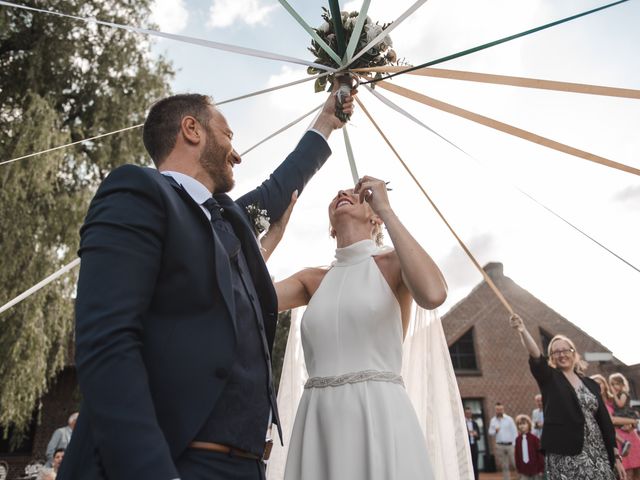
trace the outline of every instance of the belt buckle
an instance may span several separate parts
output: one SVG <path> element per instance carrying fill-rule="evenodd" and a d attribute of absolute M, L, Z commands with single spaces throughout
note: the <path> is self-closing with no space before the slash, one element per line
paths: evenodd
<path fill-rule="evenodd" d="M 273 445 L 273 441 L 274 440 L 270 439 L 265 442 L 264 454 L 263 452 L 262 460 L 266 461 L 269 460 Z"/>

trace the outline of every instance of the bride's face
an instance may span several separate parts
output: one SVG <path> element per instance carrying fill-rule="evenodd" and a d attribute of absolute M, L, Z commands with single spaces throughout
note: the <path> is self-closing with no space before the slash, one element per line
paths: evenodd
<path fill-rule="evenodd" d="M 366 202 L 360 204 L 358 195 L 353 193 L 353 189 L 346 189 L 344 190 L 339 190 L 336 196 L 330 202 L 328 210 L 330 222 L 333 228 L 342 221 L 348 219 L 368 223 L 372 213 L 370 207 Z"/>

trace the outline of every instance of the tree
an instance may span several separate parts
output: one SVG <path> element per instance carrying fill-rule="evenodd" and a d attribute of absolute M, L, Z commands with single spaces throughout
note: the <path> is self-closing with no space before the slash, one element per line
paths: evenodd
<path fill-rule="evenodd" d="M 148 106 L 169 92 L 168 82 L 174 73 L 166 59 L 153 57 L 148 39 L 138 34 L 45 14 L 0 6 L 0 119 L 0 161 L 142 123 Z M 148 164 L 138 129 L 74 147 L 0 166 L 0 304 L 12 298 L 75 258 L 79 239 L 78 231 L 95 188 L 111 169 L 123 163 Z M 24 432 L 33 417 L 34 409 L 57 372 L 69 361 L 73 321 L 73 297 L 75 289 L 75 274 L 68 274 L 0 316 L 0 425 L 15 432 Z M 149 27 L 150 0 L 28 0 L 25 5 L 125 24 Z M 18 434 L 13 440 L 15 444 L 21 440 Z"/>

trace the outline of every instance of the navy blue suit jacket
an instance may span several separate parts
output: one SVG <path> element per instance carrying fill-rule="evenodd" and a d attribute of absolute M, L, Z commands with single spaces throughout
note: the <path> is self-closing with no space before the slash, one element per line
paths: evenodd
<path fill-rule="evenodd" d="M 157 170 L 126 165 L 113 171 L 100 186 L 90 206 L 81 234 L 79 255 L 82 259 L 76 304 L 76 363 L 83 402 L 77 425 L 58 476 L 59 480 L 91 480 L 96 479 L 129 480 L 169 480 L 178 477 L 174 462 L 201 428 L 222 390 L 233 361 L 236 344 L 242 341 L 242 333 L 236 330 L 228 257 L 202 210 L 180 186 L 161 175 Z M 290 202 L 291 192 L 300 191 L 331 154 L 327 142 L 314 132 L 307 132 L 294 150 L 265 182 L 234 202 L 227 195 L 215 195 L 226 211 L 243 248 L 262 307 L 267 339 L 271 348 L 276 334 L 277 298 L 244 207 L 254 203 L 266 210 L 273 222 L 280 217 Z"/>

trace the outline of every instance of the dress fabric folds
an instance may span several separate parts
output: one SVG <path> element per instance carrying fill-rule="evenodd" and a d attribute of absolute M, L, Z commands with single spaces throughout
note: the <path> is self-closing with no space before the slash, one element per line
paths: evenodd
<path fill-rule="evenodd" d="M 423 385 L 406 388 L 403 375 L 413 377 L 426 371 L 421 367 L 412 373 L 403 362 L 403 336 L 400 307 L 391 289 L 374 260 L 374 256 L 384 252 L 368 239 L 336 250 L 336 259 L 312 298 L 301 320 L 293 317 L 278 396 L 286 448 L 274 448 L 268 471 L 268 480 L 430 480 L 440 478 L 467 480 L 473 475 L 459 395 L 455 383 L 439 389 L 441 395 L 453 394 L 452 413 L 440 419 L 421 419 L 416 411 L 429 414 L 437 412 L 424 403 L 437 390 Z M 433 464 L 427 445 L 429 440 L 441 442 L 441 435 L 430 431 L 429 424 L 445 423 L 453 447 L 446 470 L 454 475 L 443 477 L 434 473 L 444 467 Z M 436 341 L 445 343 L 438 317 L 430 318 L 422 309 L 421 332 L 417 328 L 418 315 L 412 323 L 407 340 L 423 337 L 430 325 L 441 335 Z M 423 364 L 430 360 L 423 345 L 408 345 L 405 340 L 405 354 Z M 456 444 L 456 426 L 461 430 L 463 448 Z M 435 376 L 441 381 L 443 375 L 454 374 L 452 370 Z M 413 390 L 419 398 L 414 399 L 409 395 Z"/>

